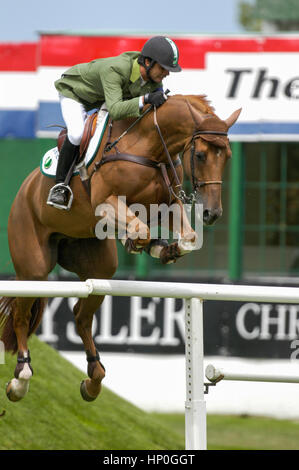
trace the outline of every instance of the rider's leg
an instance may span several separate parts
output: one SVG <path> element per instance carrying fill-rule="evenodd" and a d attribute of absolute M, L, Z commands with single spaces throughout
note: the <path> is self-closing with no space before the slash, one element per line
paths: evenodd
<path fill-rule="evenodd" d="M 78 154 L 78 147 L 71 143 L 69 139 L 68 134 L 65 138 L 64 142 L 60 151 L 57 167 L 55 181 L 56 184 L 60 183 L 64 183 L 68 172 L 75 158 Z"/>
<path fill-rule="evenodd" d="M 86 113 L 83 105 L 75 100 L 60 95 L 60 100 L 62 113 L 68 132 L 60 152 L 58 162 L 55 181 L 55 185 L 52 189 L 51 194 L 48 200 L 49 204 L 53 203 L 56 205 L 66 206 L 69 196 L 69 191 L 67 187 L 64 183 L 68 172 L 74 160 L 77 156 L 84 129 L 84 125 L 86 117 Z"/>

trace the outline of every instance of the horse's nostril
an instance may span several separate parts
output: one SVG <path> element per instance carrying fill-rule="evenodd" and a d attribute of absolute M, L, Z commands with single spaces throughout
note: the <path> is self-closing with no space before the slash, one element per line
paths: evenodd
<path fill-rule="evenodd" d="M 210 217 L 210 210 L 206 209 L 203 211 L 203 217 L 204 221 L 207 221 Z"/>
<path fill-rule="evenodd" d="M 203 212 L 203 222 L 207 225 L 212 225 L 221 215 L 221 211 L 205 209 Z"/>

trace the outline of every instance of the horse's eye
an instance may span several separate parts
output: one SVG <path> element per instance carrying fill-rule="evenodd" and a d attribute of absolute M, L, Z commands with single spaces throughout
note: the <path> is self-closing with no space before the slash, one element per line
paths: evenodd
<path fill-rule="evenodd" d="M 198 151 L 200 152 L 196 152 L 195 155 L 200 161 L 205 161 L 206 159 L 206 153 L 202 151 Z"/>

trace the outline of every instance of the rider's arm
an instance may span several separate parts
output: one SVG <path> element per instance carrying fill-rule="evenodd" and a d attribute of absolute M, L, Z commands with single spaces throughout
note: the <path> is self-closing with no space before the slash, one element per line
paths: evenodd
<path fill-rule="evenodd" d="M 138 117 L 140 114 L 140 102 L 139 97 L 135 97 L 131 99 L 124 100 L 123 97 L 124 77 L 120 73 L 116 71 L 111 68 L 109 72 L 101 75 L 101 80 L 104 92 L 105 97 L 105 101 L 108 111 L 110 115 L 113 120 L 118 120 L 123 119 L 129 117 Z"/>

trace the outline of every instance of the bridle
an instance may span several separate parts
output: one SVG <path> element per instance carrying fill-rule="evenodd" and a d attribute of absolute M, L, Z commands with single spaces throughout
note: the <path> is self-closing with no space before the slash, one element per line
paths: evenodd
<path fill-rule="evenodd" d="M 191 142 L 191 146 L 190 163 L 191 171 L 192 187 L 194 194 L 199 189 L 207 185 L 216 184 L 222 184 L 222 180 L 215 180 L 199 181 L 201 180 L 195 178 L 195 166 L 194 162 L 195 158 L 195 141 L 203 135 L 205 134 L 221 136 L 227 136 L 227 132 L 213 131 L 208 131 L 210 130 L 206 131 L 195 131 L 192 137 Z"/>
<path fill-rule="evenodd" d="M 202 130 L 198 130 L 194 132 L 191 139 L 191 143 L 184 148 L 183 156 L 187 148 L 191 145 L 190 164 L 191 174 L 192 192 L 188 197 L 183 189 L 181 183 L 179 180 L 170 155 L 163 137 L 157 120 L 156 113 L 156 108 L 154 108 L 154 123 L 159 135 L 163 145 L 165 153 L 167 157 L 170 168 L 171 167 L 176 183 L 176 188 L 179 188 L 178 193 L 179 194 L 175 194 L 171 186 L 172 193 L 175 197 L 185 204 L 189 203 L 193 204 L 196 198 L 197 190 L 207 185 L 216 184 L 222 184 L 222 180 L 213 180 L 201 181 L 195 177 L 195 141 L 205 134 L 221 136 L 227 136 L 227 132 L 217 131 Z"/>

